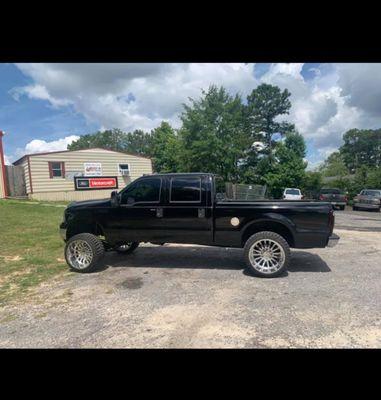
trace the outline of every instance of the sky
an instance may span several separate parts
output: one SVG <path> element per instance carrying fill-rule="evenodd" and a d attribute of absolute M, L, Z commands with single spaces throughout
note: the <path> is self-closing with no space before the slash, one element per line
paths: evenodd
<path fill-rule="evenodd" d="M 172 124 L 175 128 L 180 126 L 180 115 L 183 103 L 200 97 L 202 89 L 206 89 L 212 84 L 224 86 L 231 94 L 239 93 L 244 101 L 249 93 L 261 83 L 269 83 L 290 91 L 292 106 L 289 114 L 283 118 L 294 123 L 297 129 L 306 139 L 308 168 L 313 169 L 341 145 L 343 133 L 352 128 L 369 129 L 381 128 L 381 64 L 371 63 L 354 64 L 284 63 L 226 63 L 200 64 L 196 63 L 96 64 L 58 64 L 40 63 L 18 64 L 0 63 L 0 130 L 5 131 L 4 144 L 6 162 L 11 163 L 25 154 L 66 149 L 67 145 L 81 135 L 111 128 L 119 128 L 126 131 L 141 129 L 148 131 L 156 127 L 164 120 Z"/>

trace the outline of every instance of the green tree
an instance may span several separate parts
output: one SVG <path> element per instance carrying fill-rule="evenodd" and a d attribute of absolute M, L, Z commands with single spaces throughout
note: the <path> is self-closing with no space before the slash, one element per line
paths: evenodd
<path fill-rule="evenodd" d="M 319 191 L 322 188 L 323 184 L 323 178 L 321 172 L 317 171 L 306 171 L 304 179 L 302 183 L 301 188 L 302 192 L 304 193 L 306 197 L 313 198 Z"/>
<path fill-rule="evenodd" d="M 381 168 L 373 168 L 369 170 L 366 179 L 366 187 L 372 189 L 381 189 Z"/>
<path fill-rule="evenodd" d="M 173 128 L 166 122 L 162 122 L 160 126 L 151 132 L 151 144 L 150 153 L 152 157 L 153 167 L 156 172 L 178 172 L 181 156 L 181 143 Z"/>
<path fill-rule="evenodd" d="M 308 163 L 304 160 L 306 149 L 304 138 L 297 132 L 287 133 L 284 141 L 277 143 L 274 153 L 274 160 L 270 165 L 269 160 L 264 159 L 263 165 L 261 165 L 264 183 L 268 186 L 268 191 L 272 196 L 276 198 L 280 197 L 285 187 L 294 187 L 301 188 L 305 179 L 305 171 Z"/>
<path fill-rule="evenodd" d="M 95 133 L 91 134 L 82 135 L 78 140 L 73 142 L 68 146 L 68 150 L 78 150 L 96 147 L 103 148 L 116 151 L 121 151 L 125 150 L 123 141 L 124 139 L 125 133 L 119 129 L 110 129 L 112 130 L 99 131 Z"/>
<path fill-rule="evenodd" d="M 342 177 L 347 176 L 349 172 L 347 167 L 345 164 L 342 154 L 338 151 L 330 154 L 320 167 L 319 166 L 319 171 L 326 177 Z"/>
<path fill-rule="evenodd" d="M 294 130 L 294 125 L 286 122 L 279 122 L 279 116 L 289 114 L 291 107 L 291 103 L 290 99 L 291 93 L 286 89 L 282 91 L 279 87 L 264 83 L 255 88 L 247 98 L 247 105 L 245 109 L 246 113 L 247 123 L 253 137 L 262 140 L 266 143 L 268 156 L 272 157 L 272 150 L 275 144 L 273 140 L 274 134 L 279 133 L 283 135 Z"/>
<path fill-rule="evenodd" d="M 146 156 L 151 156 L 152 152 L 152 137 L 150 133 L 145 132 L 141 130 L 135 130 L 124 135 L 122 141 L 124 150 L 129 152 Z"/>
<path fill-rule="evenodd" d="M 134 153 L 146 156 L 151 155 L 151 141 L 152 143 L 151 135 L 140 130 L 135 130 L 134 132 L 126 133 L 119 129 L 114 128 L 110 130 L 101 131 L 91 134 L 82 135 L 78 140 L 73 142 L 68 146 L 68 150 L 77 150 L 97 147 L 117 151 L 122 151 Z"/>
<path fill-rule="evenodd" d="M 244 110 L 241 99 L 238 95 L 230 96 L 223 87 L 212 86 L 206 91 L 202 91 L 202 97 L 198 100 L 190 99 L 190 105 L 184 105 L 184 111 L 181 116 L 183 125 L 180 131 L 182 150 L 182 158 L 181 165 L 183 171 L 204 171 L 220 174 L 225 180 L 236 181 L 240 180 L 240 167 L 242 160 L 246 155 L 245 150 L 249 148 L 252 141 L 245 128 Z"/>
<path fill-rule="evenodd" d="M 351 129 L 343 135 L 344 144 L 339 149 L 341 155 L 350 173 L 355 173 L 360 166 L 365 165 L 369 167 L 381 167 L 381 129 L 375 130 L 368 129 L 368 130 Z"/>

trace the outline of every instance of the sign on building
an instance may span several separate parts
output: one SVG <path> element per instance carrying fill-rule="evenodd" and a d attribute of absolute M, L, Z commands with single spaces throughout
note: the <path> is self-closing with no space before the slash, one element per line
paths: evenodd
<path fill-rule="evenodd" d="M 85 176 L 102 176 L 102 164 L 100 163 L 84 163 L 84 172 Z"/>
<path fill-rule="evenodd" d="M 75 190 L 85 190 L 108 189 L 118 189 L 118 179 L 115 175 L 115 177 L 93 177 L 95 178 L 87 177 L 74 177 Z"/>

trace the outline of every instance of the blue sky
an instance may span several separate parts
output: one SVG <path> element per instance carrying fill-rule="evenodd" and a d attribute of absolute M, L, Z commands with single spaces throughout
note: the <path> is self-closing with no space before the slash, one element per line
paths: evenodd
<path fill-rule="evenodd" d="M 290 90 L 293 107 L 286 119 L 293 122 L 306 139 L 310 168 L 314 167 L 341 144 L 342 133 L 351 128 L 381 128 L 381 81 L 381 68 L 379 64 L 278 64 L 263 63 L 259 64 L 16 64 L 0 64 L 0 129 L 6 132 L 4 139 L 5 154 L 9 161 L 14 161 L 25 153 L 63 149 L 78 136 L 102 129 L 117 127 L 127 131 L 135 129 L 151 130 L 164 119 L 178 127 L 180 123 L 179 116 L 182 104 L 190 97 L 197 98 L 201 92 L 211 84 L 223 85 L 232 93 L 239 93 L 244 97 L 261 82 L 271 83 Z"/>

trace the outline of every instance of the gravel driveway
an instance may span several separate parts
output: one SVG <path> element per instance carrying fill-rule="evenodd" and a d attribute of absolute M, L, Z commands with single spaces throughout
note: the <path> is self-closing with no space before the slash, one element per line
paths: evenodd
<path fill-rule="evenodd" d="M 188 245 L 144 245 L 128 256 L 112 253 L 106 254 L 104 269 L 92 274 L 71 274 L 39 287 L 24 303 L 10 304 L 0 309 L 0 347 L 118 347 L 164 348 L 243 347 L 252 348 L 281 347 L 381 347 L 381 213 L 368 212 L 336 211 L 336 231 L 341 237 L 340 243 L 334 248 L 292 251 L 292 265 L 285 276 L 274 279 L 262 279 L 249 276 L 245 270 L 241 250 Z"/>

